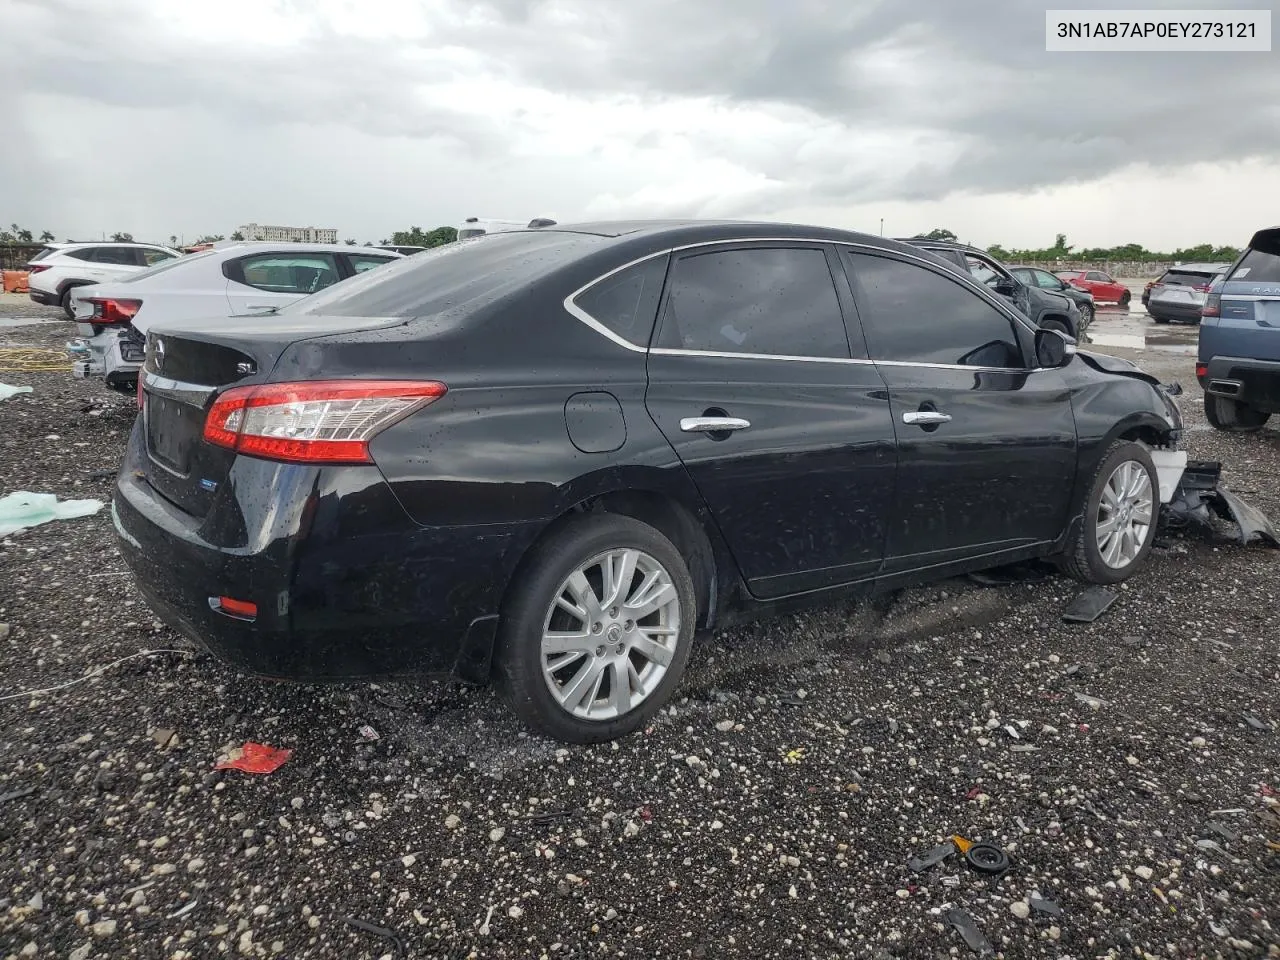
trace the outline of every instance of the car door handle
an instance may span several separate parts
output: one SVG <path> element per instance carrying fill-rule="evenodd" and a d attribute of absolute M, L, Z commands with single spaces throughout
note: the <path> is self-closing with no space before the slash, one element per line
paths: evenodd
<path fill-rule="evenodd" d="M 750 428 L 750 422 L 744 419 L 732 417 L 687 417 L 680 420 L 680 431 L 691 433 L 711 433 L 733 431 Z"/>
<path fill-rule="evenodd" d="M 947 414 L 935 411 L 915 411 L 903 413 L 902 419 L 905 424 L 927 426 L 950 422 L 953 418 Z"/>

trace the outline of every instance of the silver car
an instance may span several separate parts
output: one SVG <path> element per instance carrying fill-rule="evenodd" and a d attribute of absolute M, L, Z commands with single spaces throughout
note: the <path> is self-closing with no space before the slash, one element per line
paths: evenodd
<path fill-rule="evenodd" d="M 1198 323 L 1210 285 L 1217 278 L 1224 276 L 1230 268 L 1231 263 L 1189 263 L 1170 268 L 1152 285 L 1145 298 L 1148 315 L 1157 323 L 1163 324 L 1176 321 Z"/>

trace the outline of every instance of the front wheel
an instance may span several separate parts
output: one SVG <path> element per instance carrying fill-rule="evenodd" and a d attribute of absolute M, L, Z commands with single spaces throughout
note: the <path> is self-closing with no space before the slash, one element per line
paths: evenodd
<path fill-rule="evenodd" d="M 1127 308 L 1131 301 L 1131 292 L 1126 290 L 1121 295 L 1118 302 L 1121 307 Z"/>
<path fill-rule="evenodd" d="M 1115 584 L 1127 579 L 1141 566 L 1152 546 L 1158 509 L 1158 477 L 1148 450 L 1140 443 L 1118 440 L 1109 449 L 1097 468 L 1084 503 L 1083 520 L 1061 561 L 1064 572 L 1081 581 L 1098 584 Z"/>
<path fill-rule="evenodd" d="M 1204 410 L 1209 423 L 1217 430 L 1236 432 L 1250 432 L 1258 430 L 1268 422 L 1270 414 L 1254 409 L 1239 401 L 1207 393 L 1204 398 Z"/>
<path fill-rule="evenodd" d="M 690 650 L 697 612 L 694 585 L 686 563 L 676 547 L 659 530 L 626 516 L 602 513 L 579 517 L 547 538 L 523 565 L 505 600 L 499 631 L 496 676 L 499 692 L 521 720 L 538 731 L 567 742 L 594 743 L 622 737 L 645 724 L 669 697 L 682 675 Z"/>
<path fill-rule="evenodd" d="M 1079 304 L 1079 311 L 1081 316 L 1080 329 L 1082 333 L 1087 330 L 1094 318 L 1095 314 L 1094 307 L 1090 304 Z"/>

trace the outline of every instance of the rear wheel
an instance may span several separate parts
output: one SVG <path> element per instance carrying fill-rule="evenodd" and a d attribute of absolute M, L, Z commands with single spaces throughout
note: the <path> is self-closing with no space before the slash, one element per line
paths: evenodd
<path fill-rule="evenodd" d="M 1239 401 L 1207 393 L 1204 398 L 1204 410 L 1209 423 L 1218 430 L 1237 432 L 1249 432 L 1258 430 L 1268 422 L 1270 414 L 1255 409 Z"/>
<path fill-rule="evenodd" d="M 74 307 L 72 301 L 72 291 L 75 287 L 68 287 L 61 293 L 60 302 L 61 307 L 68 319 L 75 319 L 75 314 Z"/>
<path fill-rule="evenodd" d="M 1166 317 L 1163 317 L 1152 314 L 1151 318 L 1155 323 L 1160 324 L 1170 324 L 1170 319 Z"/>
<path fill-rule="evenodd" d="M 695 589 L 685 561 L 673 544 L 658 530 L 628 517 L 605 513 L 583 516 L 553 534 L 538 547 L 518 575 L 504 605 L 499 633 L 496 678 L 499 693 L 526 724 L 559 740 L 578 743 L 602 742 L 629 734 L 651 719 L 679 682 L 689 655 L 696 616 Z"/>
<path fill-rule="evenodd" d="M 1141 566 L 1152 546 L 1158 509 L 1158 477 L 1149 453 L 1143 445 L 1130 441 L 1117 441 L 1109 449 L 1096 470 L 1084 504 L 1083 521 L 1060 561 L 1064 572 L 1077 579 L 1095 584 L 1114 584 L 1127 579 Z"/>
<path fill-rule="evenodd" d="M 1130 291 L 1126 290 L 1122 294 L 1118 302 L 1121 307 L 1128 307 L 1132 299 Z"/>

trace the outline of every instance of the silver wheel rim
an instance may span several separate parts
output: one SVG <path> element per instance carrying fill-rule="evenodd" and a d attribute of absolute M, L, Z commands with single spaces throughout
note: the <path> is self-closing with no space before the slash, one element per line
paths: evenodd
<path fill-rule="evenodd" d="M 669 572 L 655 558 L 636 548 L 618 548 L 595 556 L 576 568 L 559 586 L 545 617 L 541 642 L 542 674 L 550 693 L 564 711 L 582 720 L 605 721 L 622 717 L 648 699 L 662 681 L 675 655 L 681 626 L 680 599 Z"/>
<path fill-rule="evenodd" d="M 1153 518 L 1152 484 L 1147 470 L 1137 461 L 1125 461 L 1115 468 L 1103 488 L 1096 520 L 1096 542 L 1103 562 L 1110 568 L 1119 569 L 1128 566 L 1136 559 L 1149 537 Z"/>

